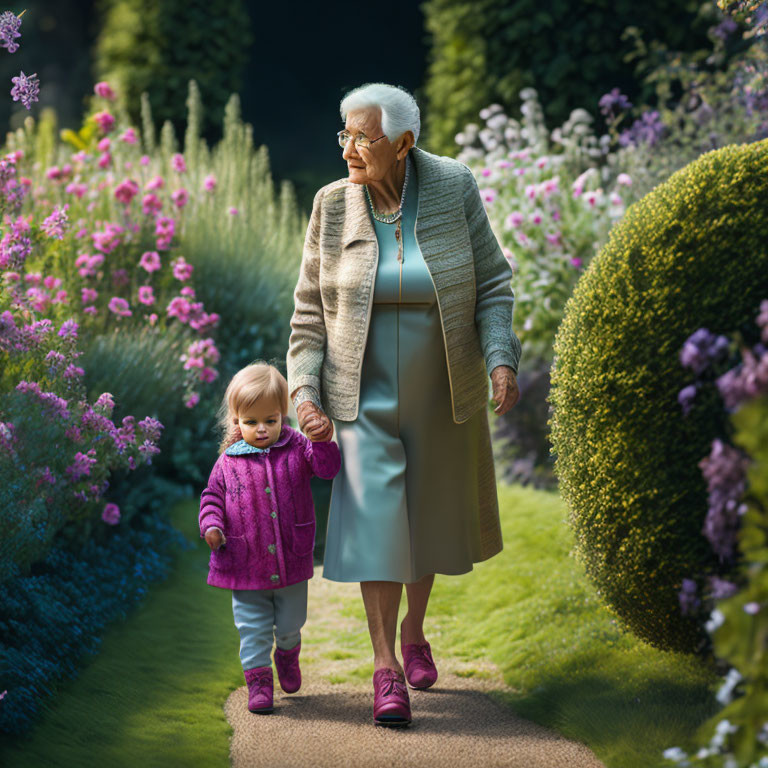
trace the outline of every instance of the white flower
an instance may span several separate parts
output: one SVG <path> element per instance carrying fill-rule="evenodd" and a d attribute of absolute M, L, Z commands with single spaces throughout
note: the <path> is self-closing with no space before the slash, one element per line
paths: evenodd
<path fill-rule="evenodd" d="M 663 757 L 667 759 L 675 762 L 679 762 L 687 758 L 687 753 L 679 747 L 672 747 L 667 749 L 663 753 Z"/>
<path fill-rule="evenodd" d="M 487 126 L 492 130 L 496 130 L 500 129 L 506 125 L 508 119 L 506 115 L 502 113 L 497 114 L 492 116 L 486 121 Z"/>
<path fill-rule="evenodd" d="M 706 622 L 705 627 L 708 633 L 712 633 L 720 626 L 724 623 L 725 619 L 724 614 L 718 609 L 714 609 L 710 615 L 710 619 Z"/>

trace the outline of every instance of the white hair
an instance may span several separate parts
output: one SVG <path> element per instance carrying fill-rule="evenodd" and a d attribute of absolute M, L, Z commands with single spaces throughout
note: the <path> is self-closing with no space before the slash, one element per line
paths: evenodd
<path fill-rule="evenodd" d="M 340 108 L 342 121 L 346 122 L 347 115 L 350 111 L 374 107 L 380 108 L 382 129 L 390 142 L 394 142 L 408 130 L 413 132 L 415 146 L 420 132 L 420 110 L 415 98 L 404 88 L 383 83 L 367 83 L 348 92 L 341 101 Z"/>

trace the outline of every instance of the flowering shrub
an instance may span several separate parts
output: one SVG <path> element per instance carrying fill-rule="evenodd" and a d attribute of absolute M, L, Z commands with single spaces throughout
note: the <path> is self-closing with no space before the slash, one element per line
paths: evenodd
<path fill-rule="evenodd" d="M 704 571 L 720 575 L 717 555 L 702 530 L 708 490 L 698 471 L 691 471 L 727 422 L 715 394 L 703 388 L 694 394 L 695 417 L 681 415 L 680 392 L 685 386 L 675 355 L 700 324 L 718 335 L 749 322 L 761 297 L 768 295 L 768 218 L 766 214 L 768 139 L 751 144 L 733 145 L 703 155 L 628 208 L 598 256 L 579 280 L 557 333 L 550 399 L 554 410 L 551 433 L 560 491 L 569 508 L 577 553 L 607 605 L 635 635 L 658 648 L 709 655 L 711 644 L 702 621 L 696 616 L 682 613 L 678 597 L 683 579 Z M 694 337 L 686 353 L 695 366 L 705 355 L 718 355 L 723 344 Z"/>
<path fill-rule="evenodd" d="M 507 116 L 496 103 L 480 111 L 485 127 L 470 123 L 455 139 L 463 148 L 456 157 L 474 171 L 488 215 L 514 273 L 516 327 L 525 351 L 522 364 L 531 369 L 551 361 L 554 336 L 575 283 L 608 236 L 608 232 L 634 198 L 632 187 L 633 153 L 629 148 L 610 153 L 605 137 L 596 137 L 591 126 L 593 118 L 584 110 L 574 110 L 566 123 L 548 133 L 535 89 L 527 87 L 520 92 L 522 121 Z"/>
<path fill-rule="evenodd" d="M 687 340 L 681 352 L 681 363 L 695 372 L 697 379 L 679 399 L 686 414 L 695 408 L 696 393 L 715 384 L 725 409 L 732 417 L 736 430 L 733 443 L 714 438 L 709 456 L 699 462 L 707 483 L 709 506 L 703 530 L 728 578 L 713 573 L 695 574 L 696 578 L 684 579 L 679 598 L 683 613 L 708 615 L 706 627 L 712 638 L 716 655 L 731 665 L 716 697 L 725 708 L 698 729 L 702 737 L 714 728 L 713 737 L 690 758 L 679 746 L 665 750 L 664 756 L 684 766 L 700 765 L 709 767 L 764 768 L 768 765 L 768 703 L 765 687 L 768 676 L 768 569 L 768 357 L 768 300 L 763 300 L 756 323 L 760 329 L 759 340 L 752 345 L 743 340 L 740 346 L 741 361 L 717 377 L 716 371 L 731 343 L 725 336 L 716 336 L 702 327 Z M 706 580 L 708 586 L 700 594 L 697 582 Z"/>

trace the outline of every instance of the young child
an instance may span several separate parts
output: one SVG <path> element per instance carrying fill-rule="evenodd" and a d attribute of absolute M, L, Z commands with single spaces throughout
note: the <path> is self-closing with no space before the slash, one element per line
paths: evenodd
<path fill-rule="evenodd" d="M 274 659 L 280 685 L 285 692 L 292 693 L 300 689 L 301 677 L 298 659 L 301 645 L 301 629 L 306 621 L 308 580 L 313 574 L 313 554 L 316 522 L 309 478 L 314 475 L 331 480 L 342 466 L 339 446 L 333 441 L 314 442 L 285 423 L 289 398 L 287 381 L 276 367 L 259 361 L 240 370 L 229 383 L 218 415 L 224 435 L 216 461 L 200 500 L 199 528 L 211 550 L 207 584 L 232 590 L 234 621 L 241 637 L 240 656 L 249 693 L 248 710 L 265 714 L 273 711 L 273 677 L 270 656 L 276 641 Z"/>

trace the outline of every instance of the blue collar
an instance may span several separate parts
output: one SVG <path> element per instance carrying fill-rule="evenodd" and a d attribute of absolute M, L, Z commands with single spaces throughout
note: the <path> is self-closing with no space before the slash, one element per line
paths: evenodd
<path fill-rule="evenodd" d="M 288 425 L 284 424 L 279 437 L 273 444 L 266 448 L 259 448 L 248 443 L 243 439 L 239 440 L 228 447 L 224 452 L 228 455 L 241 455 L 253 453 L 269 453 L 272 448 L 276 448 L 285 444 L 291 438 L 292 430 Z"/>

